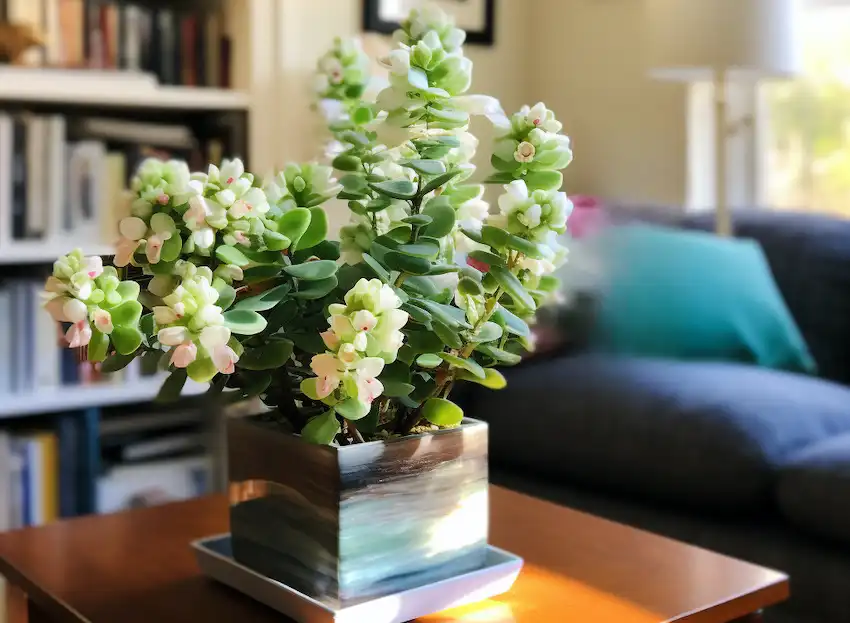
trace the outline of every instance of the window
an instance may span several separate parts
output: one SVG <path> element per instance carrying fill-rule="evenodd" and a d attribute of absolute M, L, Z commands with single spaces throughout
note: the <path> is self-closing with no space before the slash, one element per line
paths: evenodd
<path fill-rule="evenodd" d="M 850 0 L 808 0 L 802 27 L 804 73 L 793 81 L 766 85 L 763 92 L 765 109 L 762 193 L 764 201 L 775 208 L 825 212 L 850 218 Z"/>

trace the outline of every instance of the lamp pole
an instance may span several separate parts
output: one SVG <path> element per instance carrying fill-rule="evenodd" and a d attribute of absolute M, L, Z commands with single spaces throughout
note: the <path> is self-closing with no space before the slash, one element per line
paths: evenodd
<path fill-rule="evenodd" d="M 726 70 L 717 68 L 714 73 L 715 143 L 715 219 L 716 233 L 721 236 L 728 237 L 732 235 L 732 220 L 728 200 L 727 175 L 727 157 L 729 128 L 728 119 L 728 76 Z"/>

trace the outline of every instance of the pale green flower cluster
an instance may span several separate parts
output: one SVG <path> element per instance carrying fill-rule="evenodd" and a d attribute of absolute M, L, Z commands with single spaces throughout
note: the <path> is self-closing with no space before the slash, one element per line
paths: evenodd
<path fill-rule="evenodd" d="M 370 60 L 363 50 L 359 40 L 353 39 L 344 39 L 338 37 L 334 39 L 333 47 L 318 60 L 314 88 L 319 98 L 325 100 L 337 100 L 342 101 L 357 100 L 361 97 L 367 86 L 370 79 Z"/>
<path fill-rule="evenodd" d="M 157 339 L 162 346 L 171 351 L 170 364 L 178 368 L 187 368 L 190 377 L 199 382 L 209 381 L 216 373 L 232 374 L 239 357 L 230 344 L 231 332 L 224 324 L 223 309 L 215 304 L 219 298 L 219 293 L 212 285 L 212 271 L 205 267 L 199 267 L 193 277 L 185 279 L 167 296 L 162 299 L 165 305 L 152 307 L 157 329 Z"/>
<path fill-rule="evenodd" d="M 288 165 L 279 173 L 267 181 L 264 188 L 268 203 L 276 209 L 275 216 L 281 215 L 296 207 L 310 207 L 321 204 L 331 198 L 335 197 L 342 187 L 333 175 L 333 168 L 328 166 L 314 163 L 300 165 L 292 163 Z"/>
<path fill-rule="evenodd" d="M 317 377 L 303 380 L 301 390 L 311 398 L 335 404 L 353 398 L 352 408 L 353 420 L 366 416 L 372 403 L 385 390 L 378 376 L 386 364 L 394 361 L 405 337 L 400 330 L 407 322 L 408 313 L 399 309 L 401 301 L 391 287 L 376 279 L 360 279 L 344 298 L 345 304 L 330 304 L 329 330 L 320 334 L 328 351 L 312 357 L 311 368 Z"/>
<path fill-rule="evenodd" d="M 141 344 L 142 336 L 136 327 L 142 312 L 141 304 L 136 300 L 140 290 L 138 283 L 131 281 L 121 281 L 114 266 L 104 267 L 100 257 L 84 257 L 79 249 L 55 261 L 53 273 L 46 282 L 45 307 L 55 320 L 71 324 L 65 335 L 70 347 L 89 346 L 89 359 L 93 361 L 103 361 L 111 340 L 119 354 L 132 354 Z"/>
<path fill-rule="evenodd" d="M 494 148 L 495 164 L 499 169 L 515 171 L 560 170 L 568 166 L 572 160 L 572 154 L 569 138 L 561 133 L 562 124 L 556 120 L 554 113 L 541 102 L 532 107 L 525 106 L 510 118 L 502 118 L 496 122 L 497 136 Z"/>

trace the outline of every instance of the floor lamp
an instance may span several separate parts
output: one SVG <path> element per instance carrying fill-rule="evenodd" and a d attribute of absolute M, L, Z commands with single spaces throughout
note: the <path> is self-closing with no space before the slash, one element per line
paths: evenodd
<path fill-rule="evenodd" d="M 800 64 L 798 30 L 800 14 L 799 0 L 645 0 L 648 58 L 651 76 L 658 79 L 688 82 L 710 81 L 714 84 L 715 168 L 715 185 L 716 228 L 718 235 L 732 235 L 732 221 L 728 200 L 727 177 L 727 153 L 730 134 L 734 129 L 728 118 L 728 86 L 733 83 L 752 82 L 772 78 L 788 78 L 798 73 Z"/>

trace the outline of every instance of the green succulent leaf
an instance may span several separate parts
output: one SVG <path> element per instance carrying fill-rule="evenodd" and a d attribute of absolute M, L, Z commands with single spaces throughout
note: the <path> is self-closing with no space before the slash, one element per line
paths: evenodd
<path fill-rule="evenodd" d="M 92 336 L 88 345 L 88 360 L 92 362 L 102 362 L 106 357 L 110 342 L 109 336 L 96 329 L 92 329 Z"/>
<path fill-rule="evenodd" d="M 140 319 L 143 309 L 141 303 L 134 300 L 123 302 L 111 310 L 110 313 L 113 325 L 117 327 L 136 327 Z"/>
<path fill-rule="evenodd" d="M 438 367 L 443 361 L 439 354 L 433 353 L 424 353 L 426 354 L 419 355 L 416 359 L 416 364 L 423 368 L 432 369 Z"/>
<path fill-rule="evenodd" d="M 282 251 L 289 248 L 291 245 L 291 240 L 286 236 L 278 232 L 267 229 L 263 232 L 263 241 L 267 249 L 274 251 Z"/>
<path fill-rule="evenodd" d="M 266 319 L 255 311 L 243 309 L 233 309 L 223 313 L 225 324 L 233 333 L 240 335 L 254 335 L 263 331 L 267 325 Z"/>
<path fill-rule="evenodd" d="M 293 246 L 297 246 L 309 227 L 312 217 L 312 212 L 307 208 L 298 207 L 290 210 L 284 214 L 278 221 L 278 232 L 291 240 Z"/>
<path fill-rule="evenodd" d="M 438 353 L 438 356 L 444 361 L 448 363 L 451 367 L 464 369 L 481 379 L 485 378 L 484 368 L 472 359 L 465 359 L 449 353 Z"/>
<path fill-rule="evenodd" d="M 450 328 L 441 322 L 434 319 L 432 323 L 432 329 L 436 335 L 443 343 L 451 348 L 458 349 L 463 348 L 463 342 L 455 330 Z"/>
<path fill-rule="evenodd" d="M 413 321 L 427 326 L 430 325 L 432 317 L 430 313 L 410 303 L 407 303 L 402 305 L 401 309 L 405 311 L 409 314 Z"/>
<path fill-rule="evenodd" d="M 498 305 L 492 317 L 492 319 L 502 326 L 509 333 L 522 337 L 526 337 L 530 336 L 530 329 L 527 323 L 507 309 L 500 305 Z"/>
<path fill-rule="evenodd" d="M 265 311 L 273 308 L 284 299 L 291 289 L 291 285 L 287 283 L 275 287 L 258 295 L 249 298 L 243 299 L 236 303 L 233 307 L 234 310 L 238 310 Z"/>
<path fill-rule="evenodd" d="M 249 370 L 268 370 L 280 368 L 286 364 L 292 354 L 294 346 L 293 341 L 282 339 L 276 339 L 269 341 L 261 346 L 246 350 L 237 363 L 237 367 Z"/>
<path fill-rule="evenodd" d="M 359 420 L 365 417 L 370 412 L 370 405 L 362 402 L 354 398 L 348 398 L 334 405 L 334 410 L 345 419 L 353 421 Z"/>
<path fill-rule="evenodd" d="M 172 402 L 179 399 L 187 379 L 187 370 L 178 368 L 173 371 L 163 383 L 154 401 L 159 403 Z"/>
<path fill-rule="evenodd" d="M 326 279 L 336 274 L 337 268 L 336 262 L 329 260 L 318 260 L 302 263 L 304 264 L 294 264 L 283 268 L 284 272 L 298 279 L 302 280 L 313 281 Z"/>
<path fill-rule="evenodd" d="M 540 248 L 537 244 L 514 235 L 509 235 L 506 243 L 508 248 L 520 252 L 529 257 L 536 259 L 542 259 L 543 257 Z"/>
<path fill-rule="evenodd" d="M 143 340 L 143 334 L 135 327 L 115 327 L 111 335 L 111 340 L 117 352 L 122 355 L 131 355 L 136 352 L 141 345 Z"/>
<path fill-rule="evenodd" d="M 456 218 L 456 212 L 447 199 L 440 197 L 428 202 L 422 213 L 432 218 L 432 223 L 422 228 L 422 234 L 428 236 L 436 238 L 441 238 L 449 234 L 453 230 Z"/>
<path fill-rule="evenodd" d="M 326 212 L 321 207 L 310 207 L 311 220 L 307 229 L 293 247 L 297 249 L 308 249 L 313 248 L 325 241 L 328 231 L 328 220 Z M 338 259 L 339 256 L 338 247 L 336 247 L 336 257 L 325 257 L 316 253 L 323 259 Z"/>
<path fill-rule="evenodd" d="M 393 180 L 369 184 L 370 188 L 382 194 L 392 198 L 405 200 L 412 199 L 416 194 L 416 188 L 413 183 L 407 180 Z"/>
<path fill-rule="evenodd" d="M 225 245 L 221 245 L 216 248 L 216 257 L 224 263 L 235 265 L 239 267 L 244 267 L 251 264 L 251 260 L 240 250 L 233 246 Z"/>
<path fill-rule="evenodd" d="M 410 168 L 419 173 L 426 175 L 443 175 L 446 171 L 445 164 L 438 160 L 433 160 L 417 159 L 415 160 L 409 160 L 400 162 L 400 165 L 404 167 Z"/>
<path fill-rule="evenodd" d="M 390 274 L 380 263 L 367 253 L 363 253 L 363 261 L 376 276 L 384 283 L 390 283 Z"/>
<path fill-rule="evenodd" d="M 218 283 L 213 282 L 213 285 L 219 294 L 219 297 L 215 303 L 224 310 L 226 310 L 231 307 L 236 297 L 236 290 L 231 286 L 227 284 L 222 280 L 218 279 Z"/>
<path fill-rule="evenodd" d="M 485 225 L 482 227 L 480 237 L 482 242 L 487 245 L 496 249 L 501 249 L 507 247 L 509 234 L 502 229 L 489 225 Z"/>
<path fill-rule="evenodd" d="M 382 382 L 384 388 L 383 395 L 392 398 L 397 398 L 410 395 L 415 388 L 412 384 L 391 380 Z"/>
<path fill-rule="evenodd" d="M 439 254 L 440 248 L 438 244 L 428 241 L 420 241 L 415 243 L 405 244 L 398 247 L 397 251 L 405 254 L 424 258 L 433 259 Z"/>
<path fill-rule="evenodd" d="M 287 335 L 295 344 L 297 348 L 308 353 L 316 354 L 321 353 L 326 351 L 326 347 L 319 333 L 315 331 L 308 333 L 295 333 L 293 334 L 287 333 Z"/>
<path fill-rule="evenodd" d="M 244 270 L 243 282 L 248 283 L 252 283 L 261 282 L 279 276 L 281 271 L 281 267 L 275 264 L 267 264 L 250 267 Z"/>
<path fill-rule="evenodd" d="M 420 191 L 420 195 L 424 196 L 440 187 L 444 185 L 463 172 L 461 169 L 455 169 L 442 174 L 429 181 Z"/>
<path fill-rule="evenodd" d="M 532 311 L 536 309 L 536 305 L 534 300 L 521 283 L 508 269 L 502 266 L 491 266 L 490 273 L 496 280 L 499 284 L 511 297 L 516 303 Z"/>
<path fill-rule="evenodd" d="M 462 277 L 458 283 L 458 291 L 462 294 L 474 296 L 482 295 L 484 292 L 480 283 L 467 277 Z"/>
<path fill-rule="evenodd" d="M 559 171 L 542 170 L 538 171 L 531 171 L 524 178 L 529 191 L 538 190 L 554 191 L 560 189 L 563 183 L 563 174 Z"/>
<path fill-rule="evenodd" d="M 468 255 L 470 258 L 488 265 L 489 266 L 506 266 L 505 260 L 501 256 L 481 250 L 473 250 Z"/>
<path fill-rule="evenodd" d="M 424 258 L 411 255 L 397 251 L 388 251 L 384 257 L 384 261 L 389 268 L 414 275 L 424 275 L 428 274 L 431 268 L 431 262 Z"/>
<path fill-rule="evenodd" d="M 521 362 L 522 358 L 520 355 L 513 353 L 507 351 L 491 345 L 486 344 L 482 344 L 476 347 L 476 350 L 488 356 L 496 362 L 507 365 L 515 365 Z"/>
<path fill-rule="evenodd" d="M 357 171 L 361 169 L 361 160 L 355 156 L 342 154 L 333 159 L 332 166 L 341 171 Z"/>
<path fill-rule="evenodd" d="M 507 384 L 505 377 L 498 371 L 492 368 L 484 368 L 485 377 L 482 379 L 473 374 L 463 370 L 457 372 L 454 379 L 468 381 L 477 383 L 490 389 L 497 390 L 505 388 Z"/>
<path fill-rule="evenodd" d="M 324 279 L 300 282 L 299 290 L 289 294 L 294 298 L 305 300 L 314 300 L 322 298 L 330 293 L 337 287 L 338 283 L 337 277 L 335 275 Z"/>
<path fill-rule="evenodd" d="M 430 224 L 434 221 L 430 216 L 423 214 L 417 214 L 402 219 L 402 222 L 410 224 L 417 227 L 425 226 Z"/>
<path fill-rule="evenodd" d="M 549 293 L 557 291 L 560 288 L 561 282 L 559 278 L 549 275 L 541 277 L 538 286 L 539 290 Z"/>
<path fill-rule="evenodd" d="M 429 398 L 422 406 L 422 416 L 434 425 L 449 427 L 459 425 L 463 419 L 463 412 L 461 408 L 449 400 L 441 398 Z"/>
<path fill-rule="evenodd" d="M 301 432 L 302 437 L 306 442 L 322 445 L 328 445 L 332 443 L 341 429 L 334 410 L 330 410 L 322 414 L 311 418 L 304 427 Z"/>
<path fill-rule="evenodd" d="M 339 182 L 347 192 L 364 192 L 368 189 L 368 185 L 363 175 L 355 174 L 349 174 L 340 178 Z"/>
<path fill-rule="evenodd" d="M 113 373 L 121 370 L 135 360 L 135 356 L 133 354 L 123 355 L 119 353 L 111 355 L 105 359 L 101 366 L 101 372 L 106 373 Z"/>
<path fill-rule="evenodd" d="M 481 326 L 475 334 L 470 334 L 468 337 L 468 341 L 478 343 L 492 342 L 501 338 L 503 334 L 503 330 L 500 325 L 492 321 L 488 321 Z"/>
<path fill-rule="evenodd" d="M 505 171 L 501 171 L 492 174 L 483 180 L 483 184 L 508 184 L 515 180 L 514 174 L 510 172 Z"/>
<path fill-rule="evenodd" d="M 491 164 L 498 172 L 511 172 L 516 171 L 523 165 L 514 159 L 509 160 L 505 160 L 495 155 L 491 156 Z M 514 179 L 511 175 L 508 180 L 501 183 L 508 183 Z"/>
<path fill-rule="evenodd" d="M 292 254 L 292 263 L 302 263 L 313 257 L 318 257 L 319 259 L 336 260 L 340 258 L 339 245 L 338 241 L 323 240 L 310 247 L 303 246 Z M 314 213 L 310 227 L 299 242 L 304 245 L 308 238 L 311 237 L 311 232 L 318 219 L 322 219 L 326 228 L 327 218 L 323 210 L 321 217 Z"/>

